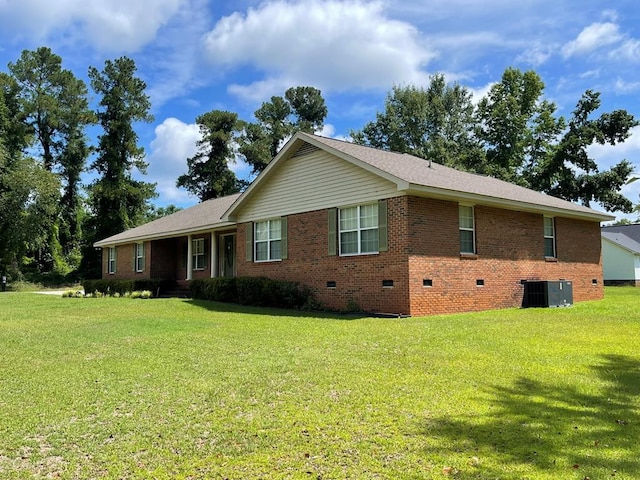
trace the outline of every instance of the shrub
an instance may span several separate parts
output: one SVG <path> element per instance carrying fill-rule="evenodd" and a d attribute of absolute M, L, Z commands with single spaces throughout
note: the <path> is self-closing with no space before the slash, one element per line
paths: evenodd
<path fill-rule="evenodd" d="M 306 309 L 319 306 L 310 288 L 291 281 L 275 280 L 264 277 L 219 277 L 221 278 L 201 279 L 193 280 L 190 284 L 190 291 L 193 299 L 197 299 L 238 303 L 244 305 L 277 307 L 281 308 Z"/>
<path fill-rule="evenodd" d="M 90 294 L 97 292 L 107 295 L 117 295 L 124 296 L 128 293 L 136 291 L 142 291 L 149 292 L 150 297 L 156 296 L 163 291 L 170 289 L 176 282 L 160 279 L 98 279 L 96 280 L 84 280 L 82 284 L 84 288 L 85 293 Z"/>

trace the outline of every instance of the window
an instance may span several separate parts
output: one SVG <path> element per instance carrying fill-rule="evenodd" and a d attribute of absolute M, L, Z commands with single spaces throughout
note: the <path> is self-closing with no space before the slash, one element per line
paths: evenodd
<path fill-rule="evenodd" d="M 108 250 L 108 273 L 113 275 L 116 271 L 116 248 L 114 247 L 109 247 Z"/>
<path fill-rule="evenodd" d="M 544 216 L 544 253 L 545 257 L 549 257 L 556 258 L 555 239 L 555 233 L 554 218 Z"/>
<path fill-rule="evenodd" d="M 193 270 L 205 270 L 205 238 L 200 238 L 198 239 L 193 239 L 192 248 L 192 254 Z"/>
<path fill-rule="evenodd" d="M 340 255 L 352 255 L 374 253 L 378 253 L 379 249 L 378 216 L 378 204 L 363 205 L 339 209 L 339 233 Z"/>
<path fill-rule="evenodd" d="M 460 242 L 460 253 L 475 254 L 475 241 L 474 218 L 474 208 L 471 206 L 459 205 L 459 220 Z"/>
<path fill-rule="evenodd" d="M 282 260 L 282 224 L 281 219 L 275 219 L 255 223 L 254 228 L 254 237 L 255 239 L 254 246 L 255 262 Z"/>
<path fill-rule="evenodd" d="M 138 243 L 134 245 L 135 267 L 135 272 L 142 272 L 144 269 L 144 243 Z"/>

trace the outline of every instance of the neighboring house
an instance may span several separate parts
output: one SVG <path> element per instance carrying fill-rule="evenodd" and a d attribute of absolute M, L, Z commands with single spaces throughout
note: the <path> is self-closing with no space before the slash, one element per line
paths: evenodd
<path fill-rule="evenodd" d="M 640 286 L 640 224 L 636 225 L 623 225 L 602 227 L 601 233 L 602 237 L 602 250 L 604 279 L 605 285 L 629 285 Z"/>
<path fill-rule="evenodd" d="M 609 215 L 489 177 L 462 172 L 409 155 L 389 152 L 298 132 L 243 194 L 208 201 L 95 243 L 103 249 L 103 278 L 143 277 L 173 279 L 183 283 L 195 278 L 226 276 L 260 276 L 297 281 L 311 287 L 322 304 L 334 310 L 357 306 L 368 312 L 425 315 L 521 306 L 525 282 L 536 280 L 566 280 L 572 282 L 574 301 L 600 299 L 603 295 L 600 222 L 614 219 Z"/>

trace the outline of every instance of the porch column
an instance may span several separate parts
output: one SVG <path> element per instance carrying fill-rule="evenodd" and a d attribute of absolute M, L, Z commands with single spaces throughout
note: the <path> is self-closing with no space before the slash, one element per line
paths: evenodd
<path fill-rule="evenodd" d="M 211 250 L 210 255 L 211 261 L 210 270 L 212 278 L 219 276 L 218 267 L 218 245 L 216 232 L 211 232 L 211 242 L 210 240 Z"/>
<path fill-rule="evenodd" d="M 192 235 L 188 235 L 187 254 L 187 265 L 186 280 L 192 280 L 193 264 L 192 239 Z"/>

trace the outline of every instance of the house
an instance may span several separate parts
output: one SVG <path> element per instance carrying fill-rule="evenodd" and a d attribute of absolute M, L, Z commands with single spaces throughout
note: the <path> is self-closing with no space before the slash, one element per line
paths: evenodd
<path fill-rule="evenodd" d="M 614 219 L 609 215 L 496 179 L 459 171 L 409 155 L 389 152 L 304 133 L 296 133 L 255 181 L 240 195 L 211 200 L 95 243 L 103 249 L 103 278 L 169 278 L 184 283 L 196 278 L 224 276 L 260 276 L 297 281 L 311 287 L 322 304 L 336 310 L 357 306 L 368 312 L 425 315 L 521 306 L 525 282 L 535 280 L 566 280 L 572 282 L 574 301 L 601 299 L 603 295 L 600 231 L 600 222 Z"/>
<path fill-rule="evenodd" d="M 627 285 L 640 286 L 640 224 L 632 225 L 604 226 L 601 231 L 604 281 L 605 285 Z"/>

